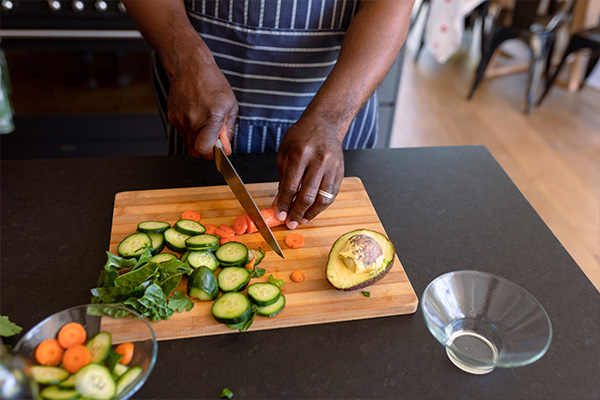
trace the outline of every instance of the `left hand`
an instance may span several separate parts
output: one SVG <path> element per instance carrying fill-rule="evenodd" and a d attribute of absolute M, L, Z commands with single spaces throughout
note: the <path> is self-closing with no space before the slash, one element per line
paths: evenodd
<path fill-rule="evenodd" d="M 278 218 L 285 221 L 288 229 L 295 229 L 299 224 L 303 224 L 314 218 L 331 204 L 338 192 L 344 173 L 344 163 L 342 147 L 343 133 L 338 132 L 339 128 L 303 116 L 286 133 L 282 141 L 276 162 L 279 176 L 279 190 L 274 202 L 279 211 Z M 319 190 L 332 194 L 334 198 L 328 198 L 318 193 Z"/>

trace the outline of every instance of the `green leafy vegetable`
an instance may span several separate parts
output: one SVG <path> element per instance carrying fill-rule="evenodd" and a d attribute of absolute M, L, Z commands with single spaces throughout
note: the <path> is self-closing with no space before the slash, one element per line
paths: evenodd
<path fill-rule="evenodd" d="M 255 266 L 251 275 L 251 279 L 255 278 L 259 278 L 261 277 L 265 274 L 266 270 L 267 269 L 265 269 L 258 267 Z"/>
<path fill-rule="evenodd" d="M 220 397 L 221 398 L 226 398 L 231 399 L 233 397 L 233 393 L 230 389 L 226 388 L 224 389 L 223 389 L 221 394 Z"/>
<path fill-rule="evenodd" d="M 277 286 L 280 288 L 285 285 L 283 279 L 278 279 L 276 278 L 271 274 L 268 279 L 268 282 Z"/>
<path fill-rule="evenodd" d="M 6 316 L 0 316 L 0 336 L 8 337 L 13 335 L 18 334 L 22 331 L 22 328 L 10 321 L 8 317 Z"/>
<path fill-rule="evenodd" d="M 370 292 L 365 291 L 361 291 L 361 294 L 362 292 L 363 296 L 368 297 L 370 297 Z"/>
<path fill-rule="evenodd" d="M 113 370 L 115 366 L 123 357 L 123 355 L 116 353 L 116 352 L 112 347 L 108 349 L 108 354 L 106 358 L 103 362 L 109 370 L 109 371 L 113 371 Z"/>
<path fill-rule="evenodd" d="M 257 312 L 258 306 L 252 304 L 252 313 L 250 317 L 246 320 L 237 324 L 230 324 L 226 326 L 231 329 L 236 329 L 240 332 L 243 332 L 247 330 L 252 324 L 255 316 Z"/>
<path fill-rule="evenodd" d="M 175 311 L 179 312 L 183 312 L 184 310 L 189 311 L 193 308 L 194 304 L 190 299 L 186 297 L 183 291 L 175 291 L 168 301 L 168 306 Z"/>

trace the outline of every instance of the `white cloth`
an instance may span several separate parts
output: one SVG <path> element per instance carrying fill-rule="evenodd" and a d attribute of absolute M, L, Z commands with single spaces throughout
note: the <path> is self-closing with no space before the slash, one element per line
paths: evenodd
<path fill-rule="evenodd" d="M 429 15 L 425 31 L 426 49 L 431 52 L 436 60 L 440 63 L 444 63 L 457 51 L 460 46 L 464 29 L 464 21 L 466 16 L 470 13 L 485 0 L 430 0 L 430 6 Z"/>

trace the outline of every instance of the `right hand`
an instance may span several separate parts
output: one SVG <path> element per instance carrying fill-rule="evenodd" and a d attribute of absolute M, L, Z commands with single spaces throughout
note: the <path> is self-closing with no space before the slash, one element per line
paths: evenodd
<path fill-rule="evenodd" d="M 197 158 L 213 159 L 213 149 L 220 135 L 226 154 L 231 154 L 230 142 L 233 136 L 235 121 L 238 111 L 238 104 L 234 94 L 227 80 L 213 60 L 209 62 L 192 60 L 192 62 L 183 62 L 176 72 L 170 75 L 170 90 L 168 98 L 168 120 L 179 132 L 187 146 L 189 154 Z"/>

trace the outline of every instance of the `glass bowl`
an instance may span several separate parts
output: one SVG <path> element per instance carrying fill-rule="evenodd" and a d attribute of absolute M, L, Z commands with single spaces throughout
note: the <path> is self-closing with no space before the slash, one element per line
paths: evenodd
<path fill-rule="evenodd" d="M 112 340 L 112 347 L 124 342 L 131 342 L 135 345 L 133 357 L 127 367 L 140 366 L 143 371 L 139 378 L 131 382 L 114 399 L 128 399 L 144 385 L 155 364 L 157 356 L 157 342 L 154 332 L 149 323 L 136 312 L 120 306 L 104 304 L 90 304 L 78 306 L 61 311 L 46 318 L 29 331 L 19 340 L 14 349 L 16 353 L 29 360 L 32 364 L 36 364 L 34 360 L 34 352 L 39 343 L 48 338 L 56 338 L 61 327 L 70 322 L 78 322 L 85 328 L 88 340 L 101 331 L 110 332 Z"/>
<path fill-rule="evenodd" d="M 486 374 L 498 367 L 507 368 L 523 366 L 534 362 L 543 356 L 549 347 L 552 335 L 550 319 L 542 306 L 529 292 L 507 279 L 487 273 L 476 271 L 456 271 L 439 276 L 428 285 L 424 292 L 421 306 L 426 325 L 434 337 L 445 347 L 449 359 L 458 367 L 467 372 L 474 374 Z"/>

